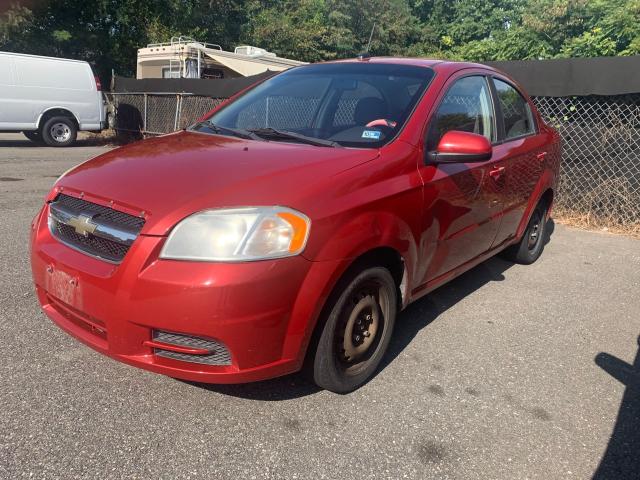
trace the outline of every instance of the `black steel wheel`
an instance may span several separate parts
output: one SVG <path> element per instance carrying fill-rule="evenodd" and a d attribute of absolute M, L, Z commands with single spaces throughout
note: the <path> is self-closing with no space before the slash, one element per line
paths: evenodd
<path fill-rule="evenodd" d="M 314 382 L 321 387 L 337 393 L 347 393 L 356 389 L 372 377 L 387 349 L 393 330 L 397 309 L 397 288 L 390 272 L 383 267 L 374 267 L 363 270 L 350 281 L 328 310 L 329 312 L 320 335 L 313 359 L 312 372 Z"/>
<path fill-rule="evenodd" d="M 526 229 L 520 242 L 506 249 L 503 254 L 506 258 L 520 264 L 533 264 L 540 256 L 544 248 L 546 228 L 547 208 L 545 204 L 541 202 L 537 206 L 532 214 Z"/>

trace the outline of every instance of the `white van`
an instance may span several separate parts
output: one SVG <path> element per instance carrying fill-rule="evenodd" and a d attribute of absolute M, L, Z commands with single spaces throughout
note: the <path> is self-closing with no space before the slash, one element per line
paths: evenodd
<path fill-rule="evenodd" d="M 0 131 L 22 131 L 26 137 L 36 142 L 42 142 L 51 146 L 69 146 L 75 141 L 78 130 L 99 131 L 106 127 L 106 108 L 99 81 L 94 75 L 88 62 L 57 58 L 0 52 Z"/>

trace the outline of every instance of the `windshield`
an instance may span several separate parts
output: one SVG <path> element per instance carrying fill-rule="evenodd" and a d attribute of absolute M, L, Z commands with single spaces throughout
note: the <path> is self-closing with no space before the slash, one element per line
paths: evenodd
<path fill-rule="evenodd" d="M 191 128 L 200 131 L 224 135 L 228 134 L 245 135 L 249 134 L 267 140 L 305 143 L 320 146 L 340 146 L 377 148 L 393 139 L 403 126 L 434 75 L 430 68 L 392 64 L 334 63 L 311 65 L 292 69 L 265 81 L 216 113 L 206 121 Z"/>

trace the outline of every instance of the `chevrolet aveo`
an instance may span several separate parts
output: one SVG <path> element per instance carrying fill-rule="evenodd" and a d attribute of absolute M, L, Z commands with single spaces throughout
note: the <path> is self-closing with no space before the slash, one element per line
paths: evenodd
<path fill-rule="evenodd" d="M 400 309 L 498 252 L 518 263 L 530 264 L 539 257 L 558 179 L 560 144 L 558 134 L 545 124 L 529 99 L 512 79 L 484 65 L 413 59 L 365 58 L 293 68 L 258 84 L 219 106 L 187 130 L 139 142 L 100 155 L 66 172 L 55 184 L 31 227 L 31 264 L 37 295 L 45 313 L 64 330 L 96 350 L 128 364 L 189 381 L 221 383 L 254 382 L 304 369 L 319 386 L 335 392 L 350 392 L 373 376 L 388 346 Z"/>

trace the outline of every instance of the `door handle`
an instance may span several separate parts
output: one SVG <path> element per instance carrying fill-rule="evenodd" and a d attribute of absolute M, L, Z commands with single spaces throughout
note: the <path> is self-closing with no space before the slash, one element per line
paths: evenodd
<path fill-rule="evenodd" d="M 505 167 L 497 167 L 495 168 L 489 172 L 489 175 L 496 181 L 498 181 L 505 171 Z"/>
<path fill-rule="evenodd" d="M 547 154 L 546 150 L 545 152 L 538 153 L 536 156 L 537 160 L 542 161 L 544 160 Z"/>

